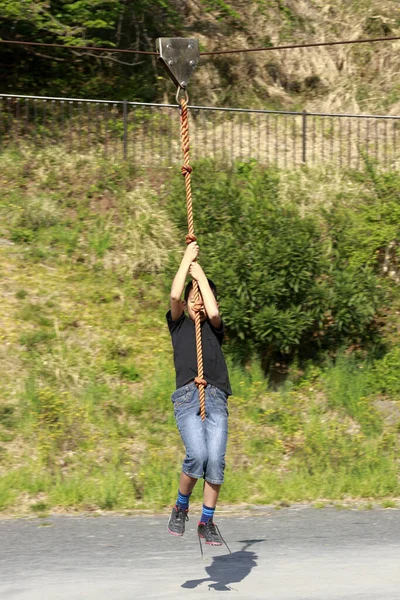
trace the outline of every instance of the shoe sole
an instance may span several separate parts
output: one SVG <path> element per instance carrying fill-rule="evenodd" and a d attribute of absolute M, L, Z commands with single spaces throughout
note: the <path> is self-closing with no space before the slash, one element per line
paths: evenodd
<path fill-rule="evenodd" d="M 209 542 L 205 541 L 204 543 L 207 545 L 214 546 L 222 546 L 222 542 Z M 205 540 L 204 536 L 198 534 L 201 539 Z"/>
<path fill-rule="evenodd" d="M 167 531 L 172 535 L 176 537 L 181 537 L 185 534 L 182 533 L 182 534 L 171 531 L 167 526 Z"/>
<path fill-rule="evenodd" d="M 222 546 L 222 543 L 220 542 L 209 542 L 205 541 L 206 546 L 207 545 L 214 546 Z"/>

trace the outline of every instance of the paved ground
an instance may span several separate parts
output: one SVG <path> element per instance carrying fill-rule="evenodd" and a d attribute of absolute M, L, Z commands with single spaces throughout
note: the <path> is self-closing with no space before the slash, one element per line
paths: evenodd
<path fill-rule="evenodd" d="M 248 517 L 219 517 L 218 523 L 233 551 L 230 556 L 224 548 L 205 548 L 205 560 L 201 559 L 195 528 L 195 517 L 189 523 L 185 538 L 175 538 L 166 533 L 166 517 L 81 517 L 55 516 L 44 519 L 0 521 L 0 599 L 5 600 L 78 600 L 206 599 L 227 597 L 245 600 L 400 600 L 400 510 L 373 510 L 369 511 L 297 508 L 261 511 L 259 515 Z"/>

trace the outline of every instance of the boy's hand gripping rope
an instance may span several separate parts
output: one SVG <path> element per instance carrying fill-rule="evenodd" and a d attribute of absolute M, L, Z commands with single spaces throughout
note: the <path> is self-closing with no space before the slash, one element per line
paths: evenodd
<path fill-rule="evenodd" d="M 189 163 L 189 151 L 190 147 L 189 138 L 188 111 L 186 98 L 181 98 L 180 103 L 181 109 L 180 113 L 181 119 L 181 132 L 182 148 L 184 156 L 184 163 L 182 166 L 182 174 L 185 178 L 186 198 L 188 221 L 188 233 L 186 236 L 186 243 L 189 244 L 197 239 L 194 232 L 191 179 L 192 168 Z M 193 286 L 195 303 L 193 309 L 195 313 L 195 326 L 196 342 L 197 364 L 198 375 L 194 380 L 199 390 L 200 408 L 200 414 L 203 422 L 206 416 L 205 405 L 205 386 L 208 384 L 204 378 L 201 335 L 201 331 L 200 312 L 203 307 L 203 302 L 200 298 L 198 282 L 193 278 Z"/>

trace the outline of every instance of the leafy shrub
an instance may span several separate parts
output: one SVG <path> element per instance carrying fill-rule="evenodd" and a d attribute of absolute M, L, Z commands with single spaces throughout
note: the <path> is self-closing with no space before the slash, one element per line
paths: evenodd
<path fill-rule="evenodd" d="M 349 264 L 357 268 L 369 265 L 377 272 L 384 261 L 390 244 L 400 241 L 400 175 L 396 172 L 378 173 L 373 164 L 365 160 L 366 167 L 364 172 L 354 173 L 353 177 L 358 181 L 362 180 L 364 192 L 356 206 L 350 206 L 341 197 L 326 215 L 330 227 L 331 237 L 334 249 L 339 251 L 342 258 L 347 260 Z M 394 250 L 392 259 L 396 262 L 400 260 L 398 247 Z"/>
<path fill-rule="evenodd" d="M 193 194 L 195 224 L 201 250 L 200 260 L 209 276 L 214 280 L 221 294 L 221 308 L 229 335 L 231 349 L 246 360 L 255 350 L 268 362 L 276 353 L 291 354 L 297 349 L 335 348 L 342 344 L 369 339 L 373 333 L 374 319 L 381 297 L 374 274 L 367 265 L 361 269 L 346 263 L 329 239 L 329 232 L 315 216 L 300 217 L 298 208 L 281 202 L 278 193 L 279 176 L 276 171 L 260 169 L 255 163 L 237 164 L 233 173 L 217 172 L 210 178 L 211 165 L 207 162 L 199 162 L 195 171 Z M 171 192 L 169 203 L 171 212 L 182 232 L 186 231 L 186 209 L 182 187 L 178 183 Z"/>
<path fill-rule="evenodd" d="M 397 346 L 392 349 L 380 360 L 375 363 L 372 374 L 372 384 L 375 390 L 381 392 L 388 394 L 395 397 L 400 397 L 400 348 Z"/>
<path fill-rule="evenodd" d="M 219 20 L 228 19 L 230 23 L 234 24 L 240 22 L 240 14 L 228 3 L 223 0 L 202 0 L 202 4 L 206 12 L 210 12 L 214 11 L 219 14 L 218 18 Z"/>

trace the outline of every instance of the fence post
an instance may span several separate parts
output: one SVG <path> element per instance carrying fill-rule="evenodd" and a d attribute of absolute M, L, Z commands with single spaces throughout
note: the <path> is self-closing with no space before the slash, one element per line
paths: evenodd
<path fill-rule="evenodd" d="M 1 97 L 0 100 L 0 148 L 2 147 L 3 143 L 3 97 Z"/>
<path fill-rule="evenodd" d="M 306 157 L 307 151 L 307 114 L 306 110 L 303 110 L 302 113 L 302 161 L 304 165 L 306 163 L 307 155 Z"/>
<path fill-rule="evenodd" d="M 123 157 L 125 161 L 127 158 L 127 141 L 128 119 L 128 105 L 127 100 L 124 100 L 123 103 Z"/>

